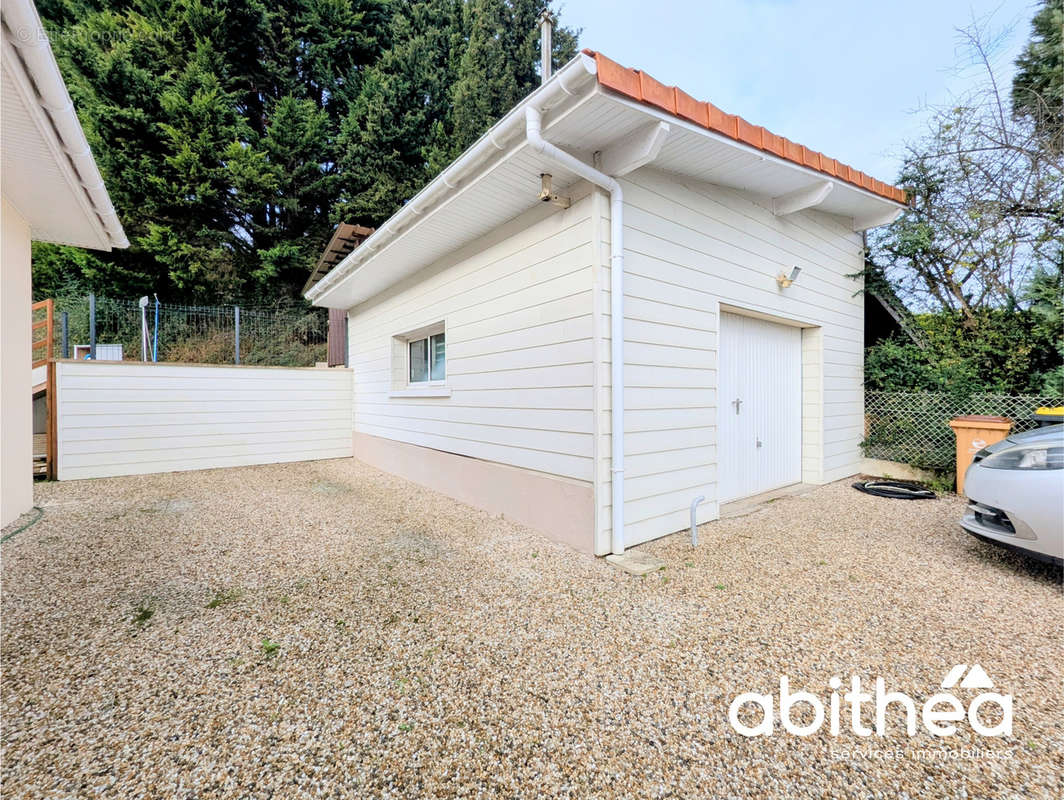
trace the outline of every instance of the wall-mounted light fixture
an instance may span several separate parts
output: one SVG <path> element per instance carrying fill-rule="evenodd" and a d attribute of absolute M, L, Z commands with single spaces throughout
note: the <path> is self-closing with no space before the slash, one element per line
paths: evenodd
<path fill-rule="evenodd" d="M 789 276 L 788 276 L 781 272 L 776 278 L 776 280 L 780 290 L 790 287 L 797 279 L 801 271 L 801 267 L 795 266 L 792 270 Z"/>
<path fill-rule="evenodd" d="M 563 208 L 568 209 L 572 203 L 570 197 L 561 197 L 554 193 L 552 187 L 552 175 L 548 173 L 541 173 L 541 191 L 538 198 L 543 202 L 548 202 Z"/>

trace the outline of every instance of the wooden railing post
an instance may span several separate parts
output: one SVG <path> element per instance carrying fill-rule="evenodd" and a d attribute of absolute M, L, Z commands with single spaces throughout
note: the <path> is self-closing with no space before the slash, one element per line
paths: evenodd
<path fill-rule="evenodd" d="M 46 472 L 48 480 L 57 480 L 57 431 L 58 427 L 57 410 L 58 406 L 57 397 L 57 383 L 56 376 L 57 366 L 54 359 L 49 359 L 47 366 L 46 398 L 47 402 L 47 443 Z"/>
<path fill-rule="evenodd" d="M 50 480 L 56 479 L 57 471 L 57 427 L 56 368 L 54 346 L 54 330 L 55 326 L 54 299 L 49 299 L 32 304 L 31 309 L 31 369 L 46 366 L 44 386 L 46 409 L 46 431 L 47 445 L 45 455 L 45 475 Z M 44 319 L 38 320 L 33 319 L 41 309 L 44 313 Z M 37 335 L 38 330 L 44 330 L 44 337 L 38 340 Z M 43 350 L 40 357 L 36 357 L 38 350 Z"/>
<path fill-rule="evenodd" d="M 45 319 L 32 321 L 31 346 L 31 362 L 33 368 L 44 365 L 49 359 L 54 357 L 53 345 L 54 335 L 54 299 L 49 299 L 32 304 L 31 309 L 31 320 L 38 310 L 45 310 Z M 42 348 L 46 350 L 40 359 L 33 356 L 37 350 Z M 36 339 L 36 332 L 42 328 L 45 332 L 43 339 Z"/>

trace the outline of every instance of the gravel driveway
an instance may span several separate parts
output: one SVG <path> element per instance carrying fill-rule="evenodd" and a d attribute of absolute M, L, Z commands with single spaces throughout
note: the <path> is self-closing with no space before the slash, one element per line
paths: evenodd
<path fill-rule="evenodd" d="M 1064 770 L 1064 712 L 1060 697 L 1064 632 L 1059 574 L 972 540 L 955 525 L 963 504 L 955 498 L 910 503 L 863 496 L 844 482 L 776 501 L 751 515 L 703 526 L 697 551 L 680 534 L 645 547 L 668 567 L 638 579 L 514 525 L 349 460 L 38 485 L 42 521 L 2 545 L 2 786 L 4 797 L 694 797 L 1060 797 Z M 841 734 L 741 736 L 728 725 L 727 706 L 740 691 L 779 692 L 779 676 L 826 699 L 831 676 L 874 678 L 923 702 L 953 665 L 978 663 L 1016 704 L 1013 736 L 982 739 L 964 722 L 954 738 L 907 737 L 895 713 L 886 738 L 859 739 L 845 724 Z"/>

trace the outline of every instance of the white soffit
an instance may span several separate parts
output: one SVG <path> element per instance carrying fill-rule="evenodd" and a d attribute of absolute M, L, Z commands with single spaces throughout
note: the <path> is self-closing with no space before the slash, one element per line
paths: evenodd
<path fill-rule="evenodd" d="M 855 230 L 890 221 L 904 206 L 858 187 L 754 149 L 659 110 L 613 94 L 592 81 L 554 106 L 545 116 L 543 137 L 592 165 L 594 154 L 637 137 L 645 137 L 655 121 L 667 123 L 668 132 L 649 166 L 684 177 L 746 192 L 768 209 L 788 213 L 807 208 L 843 217 L 845 225 Z M 541 172 L 551 172 L 556 193 L 563 194 L 578 178 L 532 152 L 524 143 L 523 129 L 511 145 L 458 184 L 458 188 L 440 194 L 390 240 L 373 249 L 373 236 L 334 270 L 346 266 L 351 273 L 307 295 L 315 305 L 349 309 L 537 206 Z M 426 193 L 447 176 L 447 171 L 427 186 Z M 534 96 L 514 109 L 519 112 Z M 401 211 L 385 225 L 396 221 Z"/>
<path fill-rule="evenodd" d="M 0 128 L 3 134 L 0 149 L 0 190 L 29 224 L 32 239 L 104 250 L 129 246 L 107 194 L 33 6 L 28 0 L 4 0 L 2 43 Z M 49 105 L 41 93 L 44 86 L 54 97 Z"/>

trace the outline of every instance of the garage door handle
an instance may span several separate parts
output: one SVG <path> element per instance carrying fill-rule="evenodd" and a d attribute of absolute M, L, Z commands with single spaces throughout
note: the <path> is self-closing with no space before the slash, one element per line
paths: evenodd
<path fill-rule="evenodd" d="M 737 416 L 740 412 L 740 408 L 743 400 L 737 398 L 733 402 L 732 400 L 732 405 L 734 405 Z"/>

